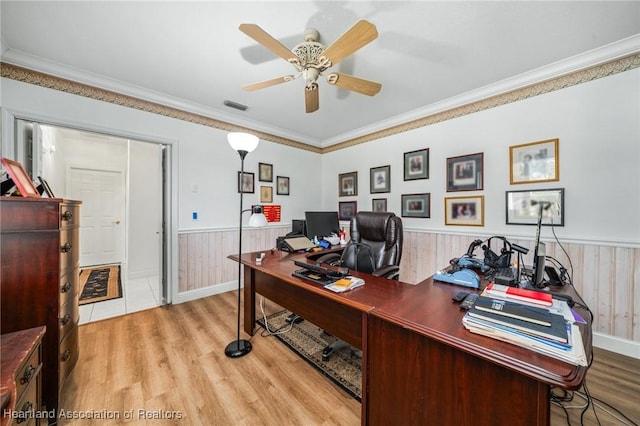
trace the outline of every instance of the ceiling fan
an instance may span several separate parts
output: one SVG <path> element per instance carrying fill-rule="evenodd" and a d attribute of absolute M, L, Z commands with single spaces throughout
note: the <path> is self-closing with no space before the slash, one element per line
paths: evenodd
<path fill-rule="evenodd" d="M 318 42 L 319 34 L 316 29 L 307 29 L 304 34 L 304 41 L 290 50 L 255 24 L 241 24 L 238 29 L 277 55 L 288 61 L 295 67 L 297 74 L 284 76 L 273 79 L 242 86 L 245 91 L 253 91 L 290 81 L 302 76 L 305 81 L 305 105 L 306 113 L 311 113 L 319 109 L 319 99 L 317 79 L 326 70 L 335 65 L 378 37 L 376 26 L 365 20 L 360 20 L 330 45 L 326 47 Z M 338 87 L 370 96 L 376 95 L 380 91 L 382 84 L 337 72 L 332 72 L 327 77 L 327 82 Z"/>

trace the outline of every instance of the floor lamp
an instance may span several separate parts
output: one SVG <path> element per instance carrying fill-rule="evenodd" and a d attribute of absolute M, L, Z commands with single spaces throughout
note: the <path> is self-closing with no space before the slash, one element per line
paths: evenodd
<path fill-rule="evenodd" d="M 259 141 L 258 137 L 250 134 L 238 132 L 233 132 L 228 134 L 228 141 L 231 147 L 239 153 L 241 160 L 241 169 L 239 186 L 240 192 L 239 237 L 238 268 L 237 331 L 237 339 L 228 344 L 225 350 L 225 354 L 229 357 L 235 358 L 243 356 L 249 353 L 252 348 L 251 343 L 247 340 L 240 340 L 240 333 L 241 285 L 241 276 L 242 264 L 240 261 L 242 254 L 242 214 L 247 211 L 252 211 L 252 215 L 249 221 L 249 226 L 263 226 L 267 224 L 266 219 L 262 213 L 262 206 L 256 206 L 251 209 L 243 210 L 244 178 L 244 160 L 247 154 L 252 151 L 257 147 Z"/>

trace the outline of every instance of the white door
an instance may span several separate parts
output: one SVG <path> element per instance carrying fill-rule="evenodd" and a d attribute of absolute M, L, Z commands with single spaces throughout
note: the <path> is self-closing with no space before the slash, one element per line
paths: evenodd
<path fill-rule="evenodd" d="M 124 171 L 97 170 L 70 166 L 68 174 L 68 199 L 82 201 L 80 224 L 80 265 L 85 266 L 116 263 L 123 263 L 124 259 L 125 201 L 125 176 Z"/>

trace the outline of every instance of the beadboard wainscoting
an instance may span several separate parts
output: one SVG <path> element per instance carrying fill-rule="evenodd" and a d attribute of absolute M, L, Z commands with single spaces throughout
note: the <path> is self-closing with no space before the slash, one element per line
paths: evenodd
<path fill-rule="evenodd" d="M 640 247 L 621 247 L 607 244 L 561 243 L 571 259 L 570 263 L 558 242 L 545 240 L 547 254 L 561 263 L 570 273 L 573 269 L 574 284 L 594 314 L 594 344 L 636 358 L 640 358 Z M 181 233 L 178 238 L 179 246 L 179 292 L 183 297 L 178 298 L 177 302 L 235 289 L 237 284 L 237 264 L 226 257 L 237 252 L 238 245 L 238 229 L 223 229 Z M 487 236 L 472 236 L 460 234 L 449 234 L 405 229 L 400 278 L 405 282 L 416 284 L 448 265 L 450 260 L 465 253 L 471 241 L 475 238 L 486 240 Z M 290 232 L 290 227 L 268 227 L 259 229 L 243 229 L 243 252 L 269 250 L 275 246 L 276 238 Z M 509 241 L 525 247 L 532 247 L 534 241 L 507 237 Z M 493 239 L 491 248 L 497 253 L 502 246 L 502 241 Z M 533 249 L 525 258 L 525 264 L 530 265 L 533 257 Z M 482 249 L 477 247 L 475 253 L 478 257 L 483 258 Z"/>
<path fill-rule="evenodd" d="M 190 300 L 206 295 L 221 293 L 236 288 L 238 264 L 227 257 L 238 254 L 238 228 L 235 229 L 224 229 L 181 232 L 178 236 L 178 302 Z M 271 226 L 262 228 L 243 228 L 243 252 L 269 250 L 275 247 L 277 237 L 284 235 L 292 229 L 289 227 L 275 227 Z"/>

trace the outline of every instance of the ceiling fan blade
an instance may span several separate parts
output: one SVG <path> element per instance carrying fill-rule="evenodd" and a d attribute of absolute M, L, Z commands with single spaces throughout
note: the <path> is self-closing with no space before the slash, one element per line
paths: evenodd
<path fill-rule="evenodd" d="M 366 20 L 360 20 L 324 50 L 321 56 L 327 58 L 330 62 L 330 66 L 334 66 L 347 57 L 370 42 L 377 38 L 378 34 L 376 27 Z"/>
<path fill-rule="evenodd" d="M 350 75 L 335 72 L 327 76 L 327 82 L 331 84 L 347 90 L 355 91 L 364 95 L 373 96 L 377 94 L 381 89 L 382 85 L 379 83 L 358 78 Z"/>
<path fill-rule="evenodd" d="M 318 86 L 315 82 L 309 87 L 305 86 L 305 101 L 306 113 L 311 113 L 317 111 L 319 108 L 319 95 Z"/>
<path fill-rule="evenodd" d="M 289 49 L 258 26 L 254 24 L 242 24 L 238 27 L 241 31 L 277 55 L 286 60 L 297 58 Z"/>
<path fill-rule="evenodd" d="M 288 75 L 286 76 L 280 77 L 273 79 L 259 82 L 242 86 L 242 89 L 246 91 L 253 91 L 261 89 L 275 85 L 287 82 L 296 78 L 292 75 Z"/>

